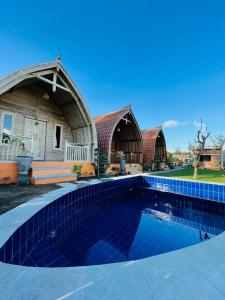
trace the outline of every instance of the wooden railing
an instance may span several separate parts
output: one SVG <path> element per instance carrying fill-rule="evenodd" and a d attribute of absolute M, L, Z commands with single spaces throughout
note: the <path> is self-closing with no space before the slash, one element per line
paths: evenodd
<path fill-rule="evenodd" d="M 64 161 L 73 162 L 90 162 L 91 160 L 90 146 L 88 145 L 81 145 L 74 143 L 73 143 L 66 141 L 65 144 L 65 148 Z"/>
<path fill-rule="evenodd" d="M 134 164 L 138 164 L 141 163 L 141 159 L 142 153 L 138 152 L 124 152 L 126 161 L 126 163 Z M 111 151 L 111 163 L 119 163 L 119 161 L 117 157 L 116 156 L 117 151 Z"/>
<path fill-rule="evenodd" d="M 33 151 L 33 146 L 32 139 L 27 137 L 23 137 L 21 136 L 17 139 L 14 137 L 9 137 L 2 134 L 0 134 L 0 160 L 15 160 L 18 155 L 22 155 L 23 154 L 28 155 L 32 155 Z"/>

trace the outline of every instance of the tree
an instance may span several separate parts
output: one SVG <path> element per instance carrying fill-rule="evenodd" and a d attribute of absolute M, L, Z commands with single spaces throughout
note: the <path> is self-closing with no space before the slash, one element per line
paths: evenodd
<path fill-rule="evenodd" d="M 174 151 L 174 155 L 182 155 L 182 152 L 179 146 L 176 146 Z"/>
<path fill-rule="evenodd" d="M 195 139 L 194 137 L 194 142 L 195 146 L 193 148 L 192 152 L 192 156 L 194 171 L 193 179 L 197 179 L 198 173 L 198 168 L 201 156 L 203 153 L 205 148 L 206 142 L 210 135 L 210 133 L 208 130 L 208 129 L 201 119 L 199 124 L 199 128 L 197 132 Z"/>

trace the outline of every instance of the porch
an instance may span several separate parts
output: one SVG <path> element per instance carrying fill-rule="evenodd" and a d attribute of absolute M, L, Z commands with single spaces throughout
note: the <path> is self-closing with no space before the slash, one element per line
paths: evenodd
<path fill-rule="evenodd" d="M 91 147 L 88 145 L 82 145 L 66 141 L 65 140 L 64 161 L 44 161 L 33 160 L 31 167 L 30 176 L 32 184 L 45 184 L 69 181 L 73 181 L 76 180 L 76 174 L 74 174 L 73 167 L 76 164 L 82 164 L 81 177 L 94 176 L 95 172 L 93 164 L 91 161 Z M 7 183 L 13 183 L 17 181 L 18 173 L 17 156 L 22 155 L 33 155 L 35 152 L 35 146 L 33 138 L 23 137 L 12 138 L 1 135 L 0 150 L 0 183 L 6 184 Z"/>
<path fill-rule="evenodd" d="M 29 155 L 33 156 L 35 161 L 41 161 L 38 159 L 36 159 L 35 154 L 36 150 L 35 139 L 32 137 L 14 136 L 10 137 L 3 134 L 0 137 L 0 161 L 11 161 L 16 160 L 16 157 L 20 155 Z M 70 142 L 66 140 L 64 150 L 64 162 L 91 162 L 91 147 L 88 145 L 83 145 L 75 143 Z"/>

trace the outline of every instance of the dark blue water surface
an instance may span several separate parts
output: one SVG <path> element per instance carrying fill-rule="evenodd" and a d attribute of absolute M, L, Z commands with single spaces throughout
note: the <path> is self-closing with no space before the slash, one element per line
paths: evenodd
<path fill-rule="evenodd" d="M 32 266 L 49 267 L 76 266 L 82 266 L 104 264 L 141 259 L 182 248 L 209 240 L 214 236 L 224 231 L 225 226 L 224 215 L 224 204 L 170 193 L 143 189 L 141 187 L 132 189 L 128 188 L 120 188 L 120 192 L 115 193 L 111 191 L 107 196 L 103 195 L 100 201 L 92 195 L 87 198 L 83 197 L 83 202 L 78 203 L 73 207 L 73 194 L 66 200 L 60 204 L 55 203 L 45 212 L 38 214 L 31 225 L 32 218 L 5 245 L 1 251 L 1 260 L 10 263 Z M 94 198 L 95 205 L 90 204 Z M 71 208 L 67 205 L 66 201 L 71 204 Z M 41 222 L 46 225 L 40 227 Z M 65 211 L 67 211 L 65 222 Z M 35 223 L 39 225 L 36 229 Z"/>

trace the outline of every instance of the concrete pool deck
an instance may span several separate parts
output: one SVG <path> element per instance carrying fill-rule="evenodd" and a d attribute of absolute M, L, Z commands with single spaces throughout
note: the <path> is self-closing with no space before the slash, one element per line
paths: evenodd
<path fill-rule="evenodd" d="M 175 251 L 139 260 L 105 265 L 78 267 L 56 268 L 44 268 L 20 266 L 0 263 L 0 299 L 61 299 L 136 299 L 225 299 L 225 233 L 222 234 L 206 242 Z M 0 248 L 12 233 L 24 222 L 43 207 L 57 198 L 76 188 L 75 185 L 66 184 L 60 189 L 56 190 L 27 202 L 4 214 L 0 218 Z"/>

